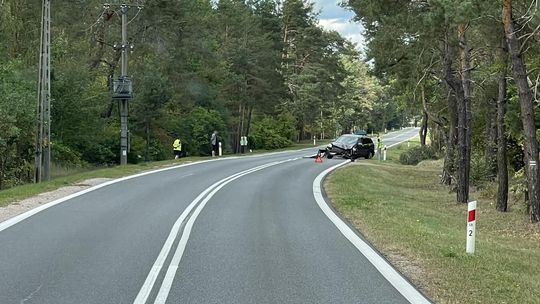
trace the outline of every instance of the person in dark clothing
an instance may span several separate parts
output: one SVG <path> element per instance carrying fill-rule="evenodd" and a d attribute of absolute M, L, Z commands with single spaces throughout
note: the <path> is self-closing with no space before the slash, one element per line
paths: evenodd
<path fill-rule="evenodd" d="M 212 133 L 211 137 L 212 153 L 212 157 L 218 156 L 219 154 L 219 140 L 218 133 L 216 130 Z"/>

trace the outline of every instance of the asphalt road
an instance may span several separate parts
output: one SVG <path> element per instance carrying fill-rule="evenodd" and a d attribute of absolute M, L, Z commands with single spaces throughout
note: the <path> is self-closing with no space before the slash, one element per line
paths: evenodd
<path fill-rule="evenodd" d="M 45 209 L 27 218 L 21 217 L 0 224 L 0 304 L 61 303 L 295 303 L 429 303 L 420 294 L 329 209 L 320 193 L 320 181 L 334 166 L 347 165 L 342 160 L 332 159 L 316 165 L 312 159 L 303 157 L 318 151 L 313 149 L 203 162 L 130 178 L 103 186 Z M 383 136 L 384 143 L 389 146 L 417 135 L 417 129 L 407 129 Z"/>

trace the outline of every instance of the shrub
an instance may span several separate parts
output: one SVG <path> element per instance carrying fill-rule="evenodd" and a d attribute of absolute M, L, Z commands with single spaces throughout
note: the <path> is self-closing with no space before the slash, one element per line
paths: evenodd
<path fill-rule="evenodd" d="M 119 152 L 117 153 L 113 152 L 111 145 L 107 145 L 106 143 L 91 142 L 87 142 L 85 148 L 82 153 L 82 158 L 87 161 L 93 164 L 98 165 L 104 165 L 113 164 L 117 162 L 119 158 Z"/>
<path fill-rule="evenodd" d="M 61 142 L 53 142 L 52 147 L 52 158 L 55 164 L 62 167 L 80 167 L 86 164 L 81 158 L 82 157 L 81 153 L 73 149 Z"/>
<path fill-rule="evenodd" d="M 214 130 L 218 131 L 225 151 L 226 139 L 228 136 L 225 131 L 225 123 L 220 113 L 214 110 L 208 110 L 198 106 L 197 108 L 193 109 L 183 122 L 185 129 L 181 132 L 180 137 L 181 137 L 184 151 L 191 155 L 211 155 L 211 146 L 210 141 L 211 135 Z"/>
<path fill-rule="evenodd" d="M 416 165 L 424 160 L 432 160 L 437 159 L 437 155 L 435 150 L 430 146 L 424 145 L 426 146 L 419 146 L 413 147 L 406 151 L 401 154 L 399 160 L 401 164 L 408 165 Z"/>
<path fill-rule="evenodd" d="M 528 189 L 527 188 L 527 182 L 525 174 L 524 168 L 522 168 L 514 174 L 513 178 L 511 178 L 509 187 L 509 191 L 515 195 L 519 197 L 522 197 L 526 201 Z"/>
<path fill-rule="evenodd" d="M 471 157 L 470 178 L 471 184 L 477 186 L 481 185 L 485 182 L 492 181 L 494 178 L 493 172 L 485 158 L 479 154 L 475 154 Z"/>
<path fill-rule="evenodd" d="M 293 144 L 289 137 L 294 136 L 294 120 L 289 116 L 285 114 L 277 116 L 277 120 L 269 117 L 263 118 L 255 123 L 249 139 L 250 147 L 256 149 L 277 149 L 287 147 Z"/>

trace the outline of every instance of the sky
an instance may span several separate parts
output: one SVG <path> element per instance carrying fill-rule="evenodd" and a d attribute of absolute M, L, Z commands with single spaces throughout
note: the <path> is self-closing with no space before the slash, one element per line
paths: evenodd
<path fill-rule="evenodd" d="M 322 27 L 328 30 L 334 30 L 340 33 L 344 37 L 349 39 L 358 44 L 358 49 L 362 50 L 366 44 L 362 35 L 363 27 L 358 23 L 353 22 L 354 13 L 346 9 L 340 7 L 339 4 L 342 0 L 312 0 L 315 4 L 316 10 L 320 10 L 319 22 Z"/>

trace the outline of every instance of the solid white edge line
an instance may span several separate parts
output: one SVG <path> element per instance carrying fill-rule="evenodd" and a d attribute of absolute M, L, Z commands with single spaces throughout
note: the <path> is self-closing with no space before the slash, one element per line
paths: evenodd
<path fill-rule="evenodd" d="M 323 196 L 321 188 L 324 177 L 332 171 L 339 167 L 349 163 L 349 160 L 325 170 L 317 176 L 313 183 L 313 195 L 318 205 L 323 212 L 338 229 L 368 260 L 381 274 L 389 282 L 411 303 L 418 304 L 430 304 L 432 303 L 428 300 L 414 287 L 369 245 L 360 238 L 341 218 L 336 215 L 328 205 Z"/>
<path fill-rule="evenodd" d="M 244 172 L 222 183 L 211 192 L 197 207 L 189 219 L 182 233 L 181 239 L 169 266 L 161 286 L 155 300 L 154 304 L 162 304 L 166 303 L 172 285 L 181 260 L 189 239 L 191 231 L 195 221 L 202 210 L 208 202 L 218 191 L 229 183 L 241 177 L 266 168 L 297 159 L 297 158 L 281 161 L 279 161 L 268 164 L 266 166 L 255 169 L 248 172 Z"/>
<path fill-rule="evenodd" d="M 158 256 L 133 303 L 136 304 L 145 304 L 154 286 L 158 276 L 170 251 L 177 237 L 182 224 L 197 204 L 211 191 L 221 184 L 246 172 L 251 172 L 265 167 L 268 164 L 265 164 L 239 172 L 224 178 L 213 184 L 204 191 L 199 194 L 186 208 L 182 213 L 173 226 Z"/>

